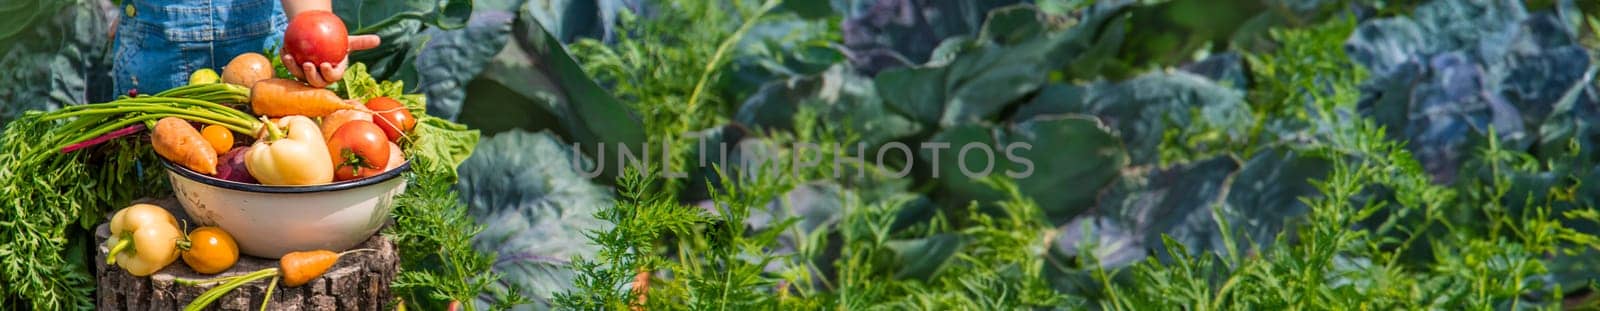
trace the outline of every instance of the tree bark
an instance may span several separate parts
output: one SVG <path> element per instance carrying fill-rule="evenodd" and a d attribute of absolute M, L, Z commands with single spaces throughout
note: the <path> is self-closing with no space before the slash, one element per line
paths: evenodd
<path fill-rule="evenodd" d="M 267 307 L 272 310 L 392 310 L 390 286 L 399 268 L 399 258 L 393 243 L 378 233 L 355 248 L 369 248 L 377 251 L 354 253 L 344 256 L 324 275 L 302 286 L 291 288 L 278 284 Z M 113 265 L 105 265 L 108 248 L 99 247 L 95 260 L 97 292 L 97 310 L 180 310 L 214 285 L 190 286 L 175 284 L 175 278 L 198 280 L 227 276 L 239 275 L 277 266 L 277 260 L 242 255 L 237 264 L 225 272 L 215 275 L 201 275 L 190 269 L 181 259 L 148 277 L 136 277 Z M 218 299 L 206 310 L 259 310 L 270 279 L 265 279 L 241 286 Z M 96 231 L 97 242 L 102 243 L 109 236 L 108 227 L 102 224 Z M 156 203 L 175 211 L 174 215 L 183 218 L 182 209 L 169 201 Z"/>

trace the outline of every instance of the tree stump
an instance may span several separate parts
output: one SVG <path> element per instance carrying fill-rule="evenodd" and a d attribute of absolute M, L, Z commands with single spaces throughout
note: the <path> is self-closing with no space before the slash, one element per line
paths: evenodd
<path fill-rule="evenodd" d="M 392 300 L 390 285 L 398 271 L 399 258 L 393 243 L 378 233 L 355 248 L 369 248 L 377 251 L 352 253 L 343 257 L 322 276 L 302 286 L 290 288 L 280 283 L 274 290 L 267 308 L 273 310 L 388 310 Z M 148 277 L 136 277 L 113 265 L 105 265 L 105 259 L 109 249 L 99 246 L 95 259 L 97 292 L 97 310 L 179 310 L 216 285 L 190 286 L 175 284 L 175 278 L 198 280 L 245 274 L 267 268 L 277 267 L 277 260 L 260 258 L 241 254 L 238 263 L 227 271 L 214 275 L 202 275 L 191 270 L 181 259 Z M 218 299 L 206 310 L 259 310 L 270 279 L 245 284 Z M 187 218 L 174 199 L 151 202 L 165 207 L 180 219 Z M 109 236 L 108 225 L 102 224 L 96 230 L 97 242 L 102 244 Z"/>

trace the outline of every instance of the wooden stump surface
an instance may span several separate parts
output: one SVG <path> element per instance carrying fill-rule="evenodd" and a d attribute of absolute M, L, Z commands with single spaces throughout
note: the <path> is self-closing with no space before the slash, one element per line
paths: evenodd
<path fill-rule="evenodd" d="M 393 243 L 378 233 L 355 248 L 369 248 L 377 251 L 352 253 L 343 257 L 327 273 L 305 285 L 292 288 L 284 286 L 280 280 L 272 295 L 267 310 L 391 310 L 390 285 L 398 271 L 399 258 Z M 260 258 L 242 254 L 238 263 L 227 271 L 214 275 L 202 275 L 190 269 L 181 259 L 148 277 L 136 277 L 113 265 L 104 264 L 108 249 L 101 246 L 95 258 L 97 292 L 96 303 L 99 310 L 181 310 L 213 285 L 199 287 L 175 284 L 175 278 L 199 280 L 227 276 L 240 275 L 277 266 L 277 260 Z M 212 304 L 207 310 L 259 310 L 270 278 L 244 285 L 223 296 Z M 187 217 L 175 200 L 160 200 L 148 203 L 164 206 L 180 219 Z M 97 243 L 103 243 L 109 236 L 108 226 L 103 224 L 96 229 Z"/>

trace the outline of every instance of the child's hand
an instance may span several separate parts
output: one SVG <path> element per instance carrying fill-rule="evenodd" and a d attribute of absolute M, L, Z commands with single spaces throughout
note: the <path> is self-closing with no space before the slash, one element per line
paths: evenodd
<path fill-rule="evenodd" d="M 291 74 L 312 86 L 320 88 L 341 80 L 348 65 L 348 56 L 337 64 L 324 63 L 316 64 L 309 62 L 299 63 L 288 53 L 281 53 L 282 61 Z M 350 52 L 374 48 L 381 44 L 381 39 L 376 35 L 358 35 L 349 37 L 348 41 Z"/>

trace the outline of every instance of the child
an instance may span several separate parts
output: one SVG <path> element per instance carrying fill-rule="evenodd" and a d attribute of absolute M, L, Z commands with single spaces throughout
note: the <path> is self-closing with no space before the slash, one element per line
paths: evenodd
<path fill-rule="evenodd" d="M 190 73 L 203 68 L 218 70 L 239 54 L 264 51 L 270 47 L 281 47 L 283 34 L 288 22 L 287 16 L 306 11 L 319 10 L 331 11 L 331 0 L 123 0 L 120 17 L 111 29 L 116 44 L 113 65 L 114 87 L 118 94 L 127 94 L 131 89 L 147 95 L 186 84 Z M 295 67 L 293 58 L 286 55 L 282 59 L 291 73 L 312 86 L 322 87 L 342 79 L 348 59 L 338 64 L 320 64 L 302 63 Z M 349 46 L 352 51 L 375 48 L 380 42 L 376 35 L 349 36 Z"/>

